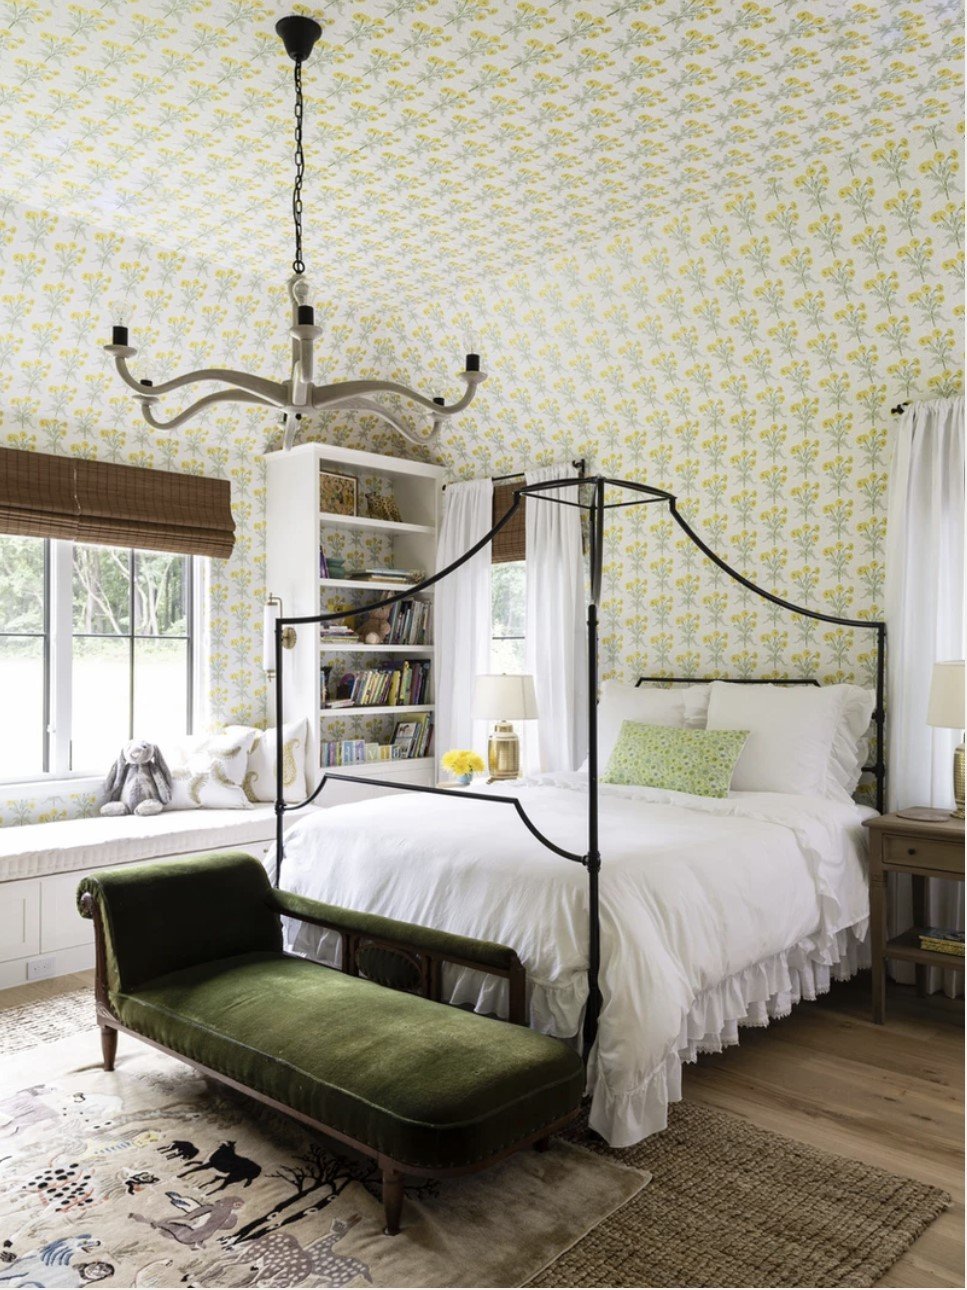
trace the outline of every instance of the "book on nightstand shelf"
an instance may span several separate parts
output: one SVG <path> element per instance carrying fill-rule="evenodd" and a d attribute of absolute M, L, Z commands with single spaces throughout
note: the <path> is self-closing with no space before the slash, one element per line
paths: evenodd
<path fill-rule="evenodd" d="M 926 928 L 918 933 L 920 948 L 953 956 L 964 957 L 965 949 L 964 933 L 950 929 L 936 928 Z"/>

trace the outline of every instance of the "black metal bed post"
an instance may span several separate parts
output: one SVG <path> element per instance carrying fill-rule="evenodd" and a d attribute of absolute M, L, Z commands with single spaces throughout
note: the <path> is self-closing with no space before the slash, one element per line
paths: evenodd
<path fill-rule="evenodd" d="M 284 820 L 285 804 L 284 798 L 283 737 L 283 691 L 282 662 L 283 654 L 282 637 L 283 625 L 276 617 L 274 637 L 276 744 L 276 834 L 275 887 L 279 888 L 283 855 Z"/>
<path fill-rule="evenodd" d="M 588 993 L 583 1026 L 583 1060 L 588 1064 L 597 1033 L 602 1002 L 599 980 L 600 970 L 600 949 L 599 875 L 601 866 L 599 838 L 597 694 L 598 676 L 598 604 L 600 599 L 603 561 L 604 481 L 600 476 L 593 481 L 594 492 L 590 510 L 589 542 L 590 590 L 587 617 L 588 718 L 588 853 L 585 861 L 588 873 L 589 958 L 588 963 Z"/>
<path fill-rule="evenodd" d="M 885 706 L 885 668 L 886 624 L 880 621 L 877 626 L 876 697 L 875 723 L 877 752 L 874 770 L 876 783 L 876 807 L 879 814 L 884 814 L 886 793 Z"/>

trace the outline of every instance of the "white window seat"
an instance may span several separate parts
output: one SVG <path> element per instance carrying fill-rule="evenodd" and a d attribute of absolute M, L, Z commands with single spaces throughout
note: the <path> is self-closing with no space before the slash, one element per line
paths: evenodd
<path fill-rule="evenodd" d="M 91 923 L 77 915 L 74 897 L 79 876 L 95 869 L 147 860 L 208 853 L 226 849 L 245 848 L 261 859 L 275 840 L 275 806 L 268 804 L 248 810 L 198 810 L 165 812 L 155 816 L 97 817 L 0 828 L 0 990 L 28 981 L 28 963 L 38 958 L 54 960 L 42 965 L 41 976 L 55 976 L 78 971 L 93 965 Z M 302 816 L 323 808 L 312 806 L 285 813 L 286 828 Z"/>

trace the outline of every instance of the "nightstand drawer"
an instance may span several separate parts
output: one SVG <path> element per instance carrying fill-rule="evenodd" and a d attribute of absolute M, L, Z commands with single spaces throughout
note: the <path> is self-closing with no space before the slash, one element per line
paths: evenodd
<path fill-rule="evenodd" d="M 886 835 L 883 839 L 883 860 L 885 864 L 893 864 L 909 869 L 920 867 L 927 869 L 944 869 L 958 874 L 964 869 L 964 848 L 960 839 L 952 839 L 949 843 L 933 839 Z"/>

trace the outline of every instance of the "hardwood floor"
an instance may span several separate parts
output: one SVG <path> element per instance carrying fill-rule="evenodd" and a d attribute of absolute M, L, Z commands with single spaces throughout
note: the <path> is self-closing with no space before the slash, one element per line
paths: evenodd
<path fill-rule="evenodd" d="M 0 990 L 0 1014 L 5 1010 L 48 999 L 80 989 L 87 988 L 93 992 L 93 971 L 83 971 Z"/>
<path fill-rule="evenodd" d="M 791 1016 L 763 1030 L 744 1030 L 740 1046 L 685 1067 L 684 1096 L 741 1116 L 757 1125 L 814 1146 L 940 1186 L 952 1195 L 954 1203 L 895 1265 L 880 1284 L 899 1287 L 964 1286 L 964 1039 L 962 1002 L 942 998 L 918 999 L 913 987 L 888 986 L 886 1026 L 872 1025 L 869 973 L 849 983 L 836 985 L 820 1002 L 800 1005 Z"/>
<path fill-rule="evenodd" d="M 964 1050 L 963 1005 L 937 996 L 919 1000 L 912 987 L 889 986 L 886 1026 L 872 1025 L 869 977 L 865 973 L 851 983 L 837 985 L 818 1003 L 801 1005 L 791 1016 L 763 1030 L 744 1030 L 741 1045 L 685 1068 L 684 1092 L 686 1099 L 705 1102 L 773 1131 L 829 1151 L 941 1186 L 953 1195 L 954 1203 L 922 1236 L 880 1284 L 895 1287 L 964 1286 Z M 92 984 L 91 972 L 0 991 L 0 1010 Z"/>

